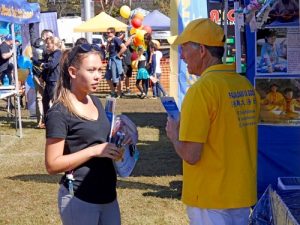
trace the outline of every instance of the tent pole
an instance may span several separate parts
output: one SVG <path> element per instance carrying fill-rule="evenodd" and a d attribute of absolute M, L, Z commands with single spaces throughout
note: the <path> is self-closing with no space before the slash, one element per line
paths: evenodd
<path fill-rule="evenodd" d="M 85 17 L 85 21 L 89 20 L 91 17 L 91 4 L 90 0 L 84 0 L 84 9 Z M 88 32 L 84 35 L 86 35 L 86 39 L 87 39 L 89 43 L 92 43 L 92 33 L 90 32 Z"/>
<path fill-rule="evenodd" d="M 19 137 L 21 138 L 23 137 L 22 128 L 21 113 L 20 104 L 19 87 L 18 73 L 17 68 L 17 62 L 16 53 L 17 55 L 16 49 L 15 36 L 15 32 L 14 23 L 11 24 L 11 29 L 13 41 L 13 58 L 14 70 L 15 86 L 16 94 L 17 104 L 18 118 L 18 122 L 19 124 L 16 123 L 16 127 L 19 126 Z M 16 114 L 15 116 L 17 116 Z"/>
<path fill-rule="evenodd" d="M 224 30 L 224 34 L 226 39 L 228 38 L 228 24 L 227 20 L 228 8 L 228 0 L 225 0 L 225 4 L 224 8 L 223 15 L 220 16 L 223 18 L 224 18 L 224 27 L 223 25 Z M 226 63 L 227 53 L 228 47 L 225 39 L 224 52 L 223 59 L 223 63 L 227 64 Z"/>
<path fill-rule="evenodd" d="M 234 24 L 235 32 L 235 40 L 236 58 L 236 71 L 237 73 L 241 73 L 242 72 L 241 63 L 241 32 L 239 28 L 238 12 L 237 14 L 237 12 L 240 6 L 238 1 L 236 1 L 234 2 L 234 6 L 235 14 L 234 12 L 235 22 L 235 26 Z"/>

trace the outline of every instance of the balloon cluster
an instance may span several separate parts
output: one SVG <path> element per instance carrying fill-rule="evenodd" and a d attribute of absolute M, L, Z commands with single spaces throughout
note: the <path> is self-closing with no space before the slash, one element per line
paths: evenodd
<path fill-rule="evenodd" d="M 138 57 L 137 50 L 140 45 L 141 46 L 146 50 L 147 48 L 144 38 L 147 33 L 151 34 L 152 33 L 152 29 L 150 26 L 144 25 L 143 24 L 144 15 L 140 12 L 137 12 L 130 17 L 131 13 L 131 9 L 126 5 L 123 5 L 120 9 L 120 15 L 125 19 L 129 19 L 132 26 L 130 30 L 130 35 L 134 35 L 134 37 L 132 41 L 132 46 L 135 50 L 132 54 L 131 58 L 132 62 L 132 67 L 136 70 Z"/>
<path fill-rule="evenodd" d="M 132 26 L 132 27 L 130 31 L 130 35 L 135 35 L 133 41 L 133 43 L 134 47 L 143 46 L 145 50 L 146 48 L 144 39 L 144 35 L 147 33 L 151 34 L 152 32 L 152 28 L 149 26 L 143 25 L 143 23 L 144 15 L 140 12 L 135 13 L 131 18 L 130 17 L 131 11 L 130 9 L 127 5 L 123 5 L 120 9 L 120 14 L 123 18 L 128 19 L 129 19 Z"/>

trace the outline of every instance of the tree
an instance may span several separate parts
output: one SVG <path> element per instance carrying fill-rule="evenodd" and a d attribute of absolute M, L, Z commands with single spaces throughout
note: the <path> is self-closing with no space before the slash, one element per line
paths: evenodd
<path fill-rule="evenodd" d="M 58 18 L 65 15 L 70 14 L 80 15 L 81 13 L 81 11 L 80 0 L 28 0 L 28 2 L 35 2 L 40 4 L 41 10 L 42 11 L 56 11 L 58 16 Z"/>
<path fill-rule="evenodd" d="M 155 7 L 157 8 L 163 13 L 168 16 L 169 16 L 170 12 L 170 0 L 154 0 L 153 2 Z"/>
<path fill-rule="evenodd" d="M 41 10 L 42 11 L 48 11 L 48 5 L 47 7 L 48 0 L 28 0 L 28 2 L 33 3 L 39 3 Z"/>
<path fill-rule="evenodd" d="M 119 15 L 119 7 L 120 7 L 122 3 L 122 1 L 124 5 L 124 1 L 116 0 L 94 0 L 95 8 L 95 13 L 97 13 L 97 14 L 104 11 L 105 12 L 110 15 L 114 17 L 120 16 Z"/>

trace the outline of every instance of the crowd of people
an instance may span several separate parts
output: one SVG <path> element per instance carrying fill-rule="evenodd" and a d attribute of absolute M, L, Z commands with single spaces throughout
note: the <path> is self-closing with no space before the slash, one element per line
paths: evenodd
<path fill-rule="evenodd" d="M 134 46 L 133 41 L 134 35 L 131 35 L 126 41 L 125 32 L 120 32 L 116 33 L 115 28 L 111 27 L 106 31 L 107 41 L 107 45 L 102 45 L 92 44 L 95 49 L 100 52 L 101 59 L 107 61 L 106 72 L 104 76 L 110 90 L 110 96 L 116 98 L 120 98 L 126 95 L 132 94 L 130 87 L 130 79 L 132 79 L 134 69 L 137 69 L 136 86 L 140 92 L 137 96 L 143 99 L 148 98 L 156 99 L 157 97 L 168 95 L 160 83 L 161 73 L 161 67 L 160 62 L 163 54 L 159 51 L 159 42 L 152 39 L 150 34 L 145 34 L 145 45 L 141 46 Z M 64 42 L 54 35 L 52 30 L 46 29 L 41 32 L 41 36 L 32 43 L 32 51 L 29 55 L 33 65 L 32 71 L 36 97 L 36 108 L 37 124 L 36 128 L 45 128 L 44 116 L 51 106 L 57 81 L 58 81 L 60 68 L 59 64 L 61 59 L 62 54 L 66 49 Z M 12 49 L 13 43 L 11 35 L 7 35 L 0 46 L 1 57 L 0 58 L 0 65 L 1 83 L 3 83 L 4 75 L 8 76 L 10 84 L 13 82 L 13 64 L 12 59 L 13 51 Z M 77 46 L 90 43 L 86 38 L 79 38 L 73 46 Z M 149 85 L 152 85 L 153 95 L 148 97 L 148 93 Z M 138 58 L 133 60 L 132 56 L 138 52 Z"/>

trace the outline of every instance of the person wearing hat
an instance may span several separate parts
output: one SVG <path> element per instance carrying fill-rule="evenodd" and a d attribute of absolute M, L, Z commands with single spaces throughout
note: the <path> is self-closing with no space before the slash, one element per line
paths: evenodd
<path fill-rule="evenodd" d="M 224 51 L 225 36 L 222 28 L 209 19 L 196 19 L 188 24 L 182 33 L 176 37 L 172 44 L 181 46 L 181 58 L 187 65 L 188 73 L 201 77 L 188 90 L 182 103 L 180 121 L 178 122 L 169 116 L 166 127 L 167 135 L 173 144 L 176 152 L 183 161 L 183 180 L 182 201 L 187 207 L 187 213 L 191 224 L 196 225 L 204 224 L 217 225 L 247 225 L 250 209 L 257 201 L 257 126 L 259 114 L 259 97 L 250 82 L 243 76 L 236 73 L 235 66 L 222 64 L 222 58 Z"/>
<path fill-rule="evenodd" d="M 5 75 L 7 75 L 9 79 L 9 83 L 11 84 L 12 82 L 12 78 L 13 64 L 10 63 L 10 59 L 13 55 L 13 51 L 12 48 L 13 44 L 13 40 L 12 35 L 9 34 L 4 37 L 4 41 L 1 43 L 0 48 L 0 67 L 1 81 L 3 84 L 3 79 Z"/>

